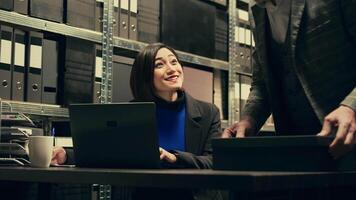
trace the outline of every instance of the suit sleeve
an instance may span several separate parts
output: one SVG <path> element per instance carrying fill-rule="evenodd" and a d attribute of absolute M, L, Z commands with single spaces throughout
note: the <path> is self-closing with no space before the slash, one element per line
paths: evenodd
<path fill-rule="evenodd" d="M 352 41 L 355 45 L 356 47 L 356 0 L 340 0 L 341 4 L 340 3 L 343 16 L 344 25 L 350 36 Z M 356 84 L 351 92 L 341 103 L 341 105 L 344 105 L 349 107 L 356 111 Z"/>
<path fill-rule="evenodd" d="M 259 62 L 258 55 L 257 57 L 258 50 L 254 50 L 252 57 L 252 62 L 253 70 L 251 87 L 249 95 L 245 106 L 242 111 L 242 115 L 241 119 L 248 117 L 252 118 L 255 123 L 255 130 L 258 131 L 262 126 L 271 112 L 270 109 L 270 104 L 268 98 L 267 91 L 264 78 L 262 72 L 261 66 Z"/>
<path fill-rule="evenodd" d="M 213 138 L 220 138 L 221 136 L 221 125 L 219 109 L 214 105 L 212 103 L 210 107 L 211 113 L 211 122 L 210 127 L 208 131 L 206 142 L 205 142 L 203 151 L 202 155 L 196 155 L 192 153 L 188 152 L 178 151 L 176 150 L 172 152 L 177 155 L 177 161 L 176 165 L 180 168 L 187 168 L 204 169 L 208 169 L 212 168 L 212 147 L 211 143 Z"/>
<path fill-rule="evenodd" d="M 63 164 L 69 164 L 71 165 L 75 164 L 74 153 L 73 148 L 65 148 L 67 158 L 65 163 Z"/>
<path fill-rule="evenodd" d="M 341 105 L 343 105 L 347 106 L 351 108 L 356 112 L 356 86 L 351 93 L 341 102 Z"/>

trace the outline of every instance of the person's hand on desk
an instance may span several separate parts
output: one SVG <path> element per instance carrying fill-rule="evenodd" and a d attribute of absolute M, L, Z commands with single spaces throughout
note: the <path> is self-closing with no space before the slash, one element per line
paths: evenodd
<path fill-rule="evenodd" d="M 162 160 L 166 161 L 170 163 L 175 163 L 177 161 L 177 157 L 173 154 L 167 151 L 160 147 L 159 149 L 160 155 L 160 160 Z"/>
<path fill-rule="evenodd" d="M 51 165 L 60 165 L 65 163 L 67 159 L 67 157 L 65 149 L 62 147 L 58 147 L 58 146 L 53 148 L 52 156 Z"/>
<path fill-rule="evenodd" d="M 325 117 L 322 129 L 318 136 L 326 136 L 331 135 L 334 128 L 337 128 L 337 132 L 333 141 L 330 145 L 330 152 L 332 156 L 336 159 L 340 157 L 348 152 L 353 149 L 354 145 L 356 142 L 356 135 L 355 137 L 356 130 L 356 126 L 355 111 L 349 107 L 345 106 L 340 106 Z"/>
<path fill-rule="evenodd" d="M 246 117 L 245 118 L 238 122 L 225 129 L 222 135 L 222 138 L 228 138 L 235 137 L 239 138 L 244 137 L 249 135 L 253 135 L 253 134 L 255 130 L 254 125 L 254 121 L 252 118 Z"/>

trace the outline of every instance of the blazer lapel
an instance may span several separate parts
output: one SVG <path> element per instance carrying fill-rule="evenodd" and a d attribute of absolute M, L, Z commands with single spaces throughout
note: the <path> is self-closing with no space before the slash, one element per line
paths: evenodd
<path fill-rule="evenodd" d="M 266 17 L 267 17 L 265 8 L 260 8 L 260 7 L 256 5 L 255 5 L 251 7 L 251 8 L 254 20 L 254 24 L 255 26 L 254 30 L 253 30 L 255 34 L 256 46 L 257 51 L 259 60 L 261 65 L 263 66 L 267 64 L 267 54 L 266 35 Z"/>
<path fill-rule="evenodd" d="M 253 29 L 256 42 L 256 52 L 259 60 L 258 60 L 262 71 L 264 75 L 264 79 L 267 85 L 273 84 L 273 76 L 271 73 L 270 67 L 268 63 L 267 46 L 266 35 L 266 26 L 268 26 L 267 21 L 267 17 L 266 9 L 262 8 L 255 4 L 251 8 L 254 20 L 254 29 Z M 274 87 L 267 87 L 268 91 L 269 90 Z"/>
<path fill-rule="evenodd" d="M 300 70 L 296 65 L 296 47 L 297 43 L 296 42 L 298 38 L 298 35 L 300 31 L 301 22 L 303 15 L 305 7 L 306 1 L 304 0 L 292 0 L 291 18 L 290 27 L 291 41 L 290 39 L 291 51 L 291 55 L 292 63 L 302 87 L 304 88 L 305 93 L 319 120 L 321 122 L 323 121 L 324 115 L 319 107 L 319 105 L 315 103 L 315 101 L 305 80 L 304 75 L 306 75 L 302 72 Z"/>
<path fill-rule="evenodd" d="M 290 39 L 291 45 L 291 51 L 293 59 L 295 57 L 295 53 L 296 43 L 298 35 L 300 29 L 301 21 L 303 14 L 305 6 L 305 0 L 292 0 L 291 11 L 290 27 L 291 41 Z"/>
<path fill-rule="evenodd" d="M 186 98 L 186 117 L 185 134 L 186 150 L 187 152 L 191 152 L 196 154 L 200 152 L 199 151 L 201 144 L 202 130 L 200 122 L 201 117 L 202 117 L 200 112 L 195 104 L 196 101 L 186 93 L 185 92 Z"/>

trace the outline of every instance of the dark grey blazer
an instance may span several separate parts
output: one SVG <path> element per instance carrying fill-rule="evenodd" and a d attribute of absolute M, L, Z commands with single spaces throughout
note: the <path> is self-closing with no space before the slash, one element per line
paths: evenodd
<path fill-rule="evenodd" d="M 356 0 L 292 0 L 291 19 L 290 23 L 291 51 L 290 57 L 292 61 L 291 66 L 299 79 L 309 101 L 321 123 L 325 116 L 341 104 L 346 105 L 356 110 Z M 253 31 L 256 44 L 256 49 L 253 54 L 253 78 L 251 90 L 246 106 L 242 116 L 249 116 L 256 120 L 258 130 L 262 125 L 271 112 L 273 113 L 275 122 L 276 130 L 283 126 L 283 109 L 278 98 L 278 92 L 276 88 L 273 74 L 267 58 L 266 23 L 267 14 L 265 9 L 253 4 L 251 7 L 251 13 L 253 17 Z"/>
<path fill-rule="evenodd" d="M 175 151 L 178 155 L 178 159 L 177 166 L 188 168 L 197 168 L 201 169 L 206 168 L 212 168 L 212 149 L 211 142 L 212 138 L 219 138 L 221 134 L 221 126 L 219 110 L 214 104 L 203 102 L 195 99 L 189 95 L 190 94 L 185 93 L 186 99 L 186 111 L 185 134 L 186 152 L 179 151 Z"/>

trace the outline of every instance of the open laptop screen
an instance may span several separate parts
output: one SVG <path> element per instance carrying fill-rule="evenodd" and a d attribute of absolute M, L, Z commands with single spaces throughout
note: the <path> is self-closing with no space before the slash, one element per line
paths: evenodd
<path fill-rule="evenodd" d="M 155 108 L 155 104 L 150 102 L 135 102 L 131 103 L 94 104 L 73 104 L 69 106 L 71 130 L 73 140 L 74 154 L 77 166 L 82 167 L 104 167 L 127 168 L 159 168 L 159 154 L 158 137 L 156 129 Z"/>

